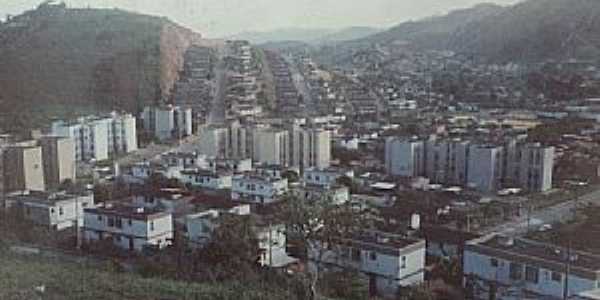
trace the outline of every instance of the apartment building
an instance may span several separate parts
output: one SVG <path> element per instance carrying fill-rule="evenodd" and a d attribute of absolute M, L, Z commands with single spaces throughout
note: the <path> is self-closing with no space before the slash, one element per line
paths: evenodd
<path fill-rule="evenodd" d="M 44 178 L 44 170 L 42 148 L 38 146 L 11 146 L 4 151 L 3 158 L 3 168 L 4 192 L 23 191 L 27 190 L 34 191 L 44 191 L 46 188 Z"/>
<path fill-rule="evenodd" d="M 158 107 L 145 107 L 142 114 L 144 129 L 158 139 L 164 141 L 174 139 L 180 139 L 192 135 L 193 131 L 192 116 L 192 109 L 178 106 L 170 106 Z"/>
<path fill-rule="evenodd" d="M 42 155 L 44 178 L 45 184 L 47 189 L 56 189 L 67 180 L 74 181 L 76 177 L 76 161 L 75 146 L 74 141 L 70 138 L 46 136 L 39 139 L 39 143 L 42 149 Z"/>
<path fill-rule="evenodd" d="M 464 252 L 464 267 L 465 285 L 470 289 L 475 285 L 483 288 L 474 289 L 476 299 L 489 299 L 490 286 L 495 286 L 496 299 L 562 299 L 565 294 L 570 297 L 588 291 L 600 288 L 600 256 L 593 254 L 576 251 L 571 251 L 559 246 L 518 238 L 514 238 L 498 235 L 491 235 L 467 242 Z M 566 294 L 565 286 L 569 286 Z"/>
<path fill-rule="evenodd" d="M 315 167 L 322 169 L 329 167 L 331 158 L 331 134 L 329 131 L 317 128 L 303 128 L 295 127 L 290 130 L 290 166 L 298 167 L 302 171 L 306 169 Z"/>
<path fill-rule="evenodd" d="M 304 170 L 303 176 L 303 180 L 306 184 L 310 185 L 323 186 L 329 186 L 337 184 L 337 180 L 341 177 L 346 176 L 350 178 L 354 177 L 354 172 L 336 168 L 330 167 L 325 169 L 313 168 L 308 169 Z"/>
<path fill-rule="evenodd" d="M 197 188 L 210 189 L 212 190 L 229 189 L 232 187 L 232 183 L 233 173 L 226 171 L 221 171 L 203 170 L 197 169 L 193 170 L 189 169 L 180 172 L 181 175 L 179 179 L 184 184 Z"/>
<path fill-rule="evenodd" d="M 111 240 L 114 245 L 120 248 L 132 251 L 141 251 L 148 247 L 161 249 L 171 245 L 173 237 L 173 225 L 172 214 L 139 207 L 107 204 L 105 206 L 84 210 L 84 238 L 88 241 Z"/>
<path fill-rule="evenodd" d="M 289 166 L 290 164 L 290 141 L 289 132 L 285 130 L 270 128 L 257 128 L 253 135 L 253 161 L 257 163 L 272 165 Z"/>
<path fill-rule="evenodd" d="M 315 264 L 321 264 L 331 268 L 356 270 L 369 281 L 370 293 L 385 296 L 395 296 L 400 287 L 418 284 L 424 282 L 426 250 L 426 241 L 414 239 L 392 234 L 376 231 L 369 231 L 355 234 L 352 238 L 339 238 L 339 243 L 332 245 L 327 249 L 323 249 L 318 242 L 314 242 L 308 252 L 311 267 L 315 268 Z"/>
<path fill-rule="evenodd" d="M 70 137 L 75 143 L 76 161 L 105 160 L 111 156 L 133 152 L 138 149 L 137 141 L 136 118 L 129 114 L 119 114 L 114 112 L 106 117 L 99 117 L 93 116 L 83 117 L 73 121 L 57 121 L 52 124 L 52 136 Z"/>
<path fill-rule="evenodd" d="M 232 181 L 231 196 L 232 200 L 261 204 L 266 204 L 280 201 L 282 196 L 288 191 L 288 183 L 287 179 L 253 175 L 237 175 L 239 176 L 234 176 Z"/>
<path fill-rule="evenodd" d="M 502 157 L 503 148 L 501 147 L 490 145 L 472 145 L 469 149 L 469 156 L 467 176 L 467 186 L 485 192 L 492 192 L 500 188 L 501 179 Z"/>
<path fill-rule="evenodd" d="M 385 166 L 388 174 L 395 176 L 414 177 L 420 176 L 424 174 L 424 142 L 422 141 L 398 138 L 394 137 L 390 137 L 386 140 L 385 153 Z"/>
<path fill-rule="evenodd" d="M 554 162 L 554 148 L 543 146 L 539 144 L 524 144 L 514 141 L 504 144 L 487 144 L 458 140 L 438 140 L 432 139 L 427 141 L 413 140 L 407 140 L 399 138 L 387 138 L 386 143 L 386 169 L 389 175 L 410 177 L 423 176 L 429 178 L 431 182 L 440 184 L 466 186 L 484 192 L 493 192 L 501 188 L 513 188 L 517 187 L 536 192 L 549 190 L 552 186 L 552 174 Z"/>
<path fill-rule="evenodd" d="M 199 129 L 199 147 L 198 152 L 209 157 L 213 157 L 224 158 L 228 157 L 228 150 L 229 130 L 227 127 L 215 126 L 210 126 Z"/>
<path fill-rule="evenodd" d="M 30 221 L 35 224 L 57 230 L 62 230 L 76 226 L 82 227 L 83 223 L 84 209 L 90 208 L 94 208 L 94 198 L 92 193 L 74 194 L 69 194 L 65 192 L 56 193 L 52 193 L 32 191 L 24 191 L 10 194 L 5 197 L 6 205 L 10 207 L 18 207 L 22 212 L 23 218 Z"/>

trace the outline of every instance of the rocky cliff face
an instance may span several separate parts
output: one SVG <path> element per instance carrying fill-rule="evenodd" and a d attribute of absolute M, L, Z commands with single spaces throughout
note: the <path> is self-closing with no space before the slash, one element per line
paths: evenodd
<path fill-rule="evenodd" d="M 0 111 L 13 114 L 36 110 L 44 112 L 43 107 L 51 107 L 57 110 L 82 109 L 104 110 L 115 109 L 136 112 L 144 106 L 166 98 L 183 64 L 183 54 L 190 45 L 200 39 L 200 35 L 162 18 L 129 13 L 118 10 L 70 9 L 60 6 L 45 6 L 13 18 L 0 26 Z"/>

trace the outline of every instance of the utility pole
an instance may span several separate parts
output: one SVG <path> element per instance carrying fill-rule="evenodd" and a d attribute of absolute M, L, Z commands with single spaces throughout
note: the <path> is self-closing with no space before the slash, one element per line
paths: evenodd
<path fill-rule="evenodd" d="M 567 249 L 567 253 L 565 263 L 565 275 L 563 291 L 563 300 L 568 300 L 569 298 L 569 279 L 571 268 L 571 261 L 572 241 L 570 237 L 567 239 L 569 239 Z"/>

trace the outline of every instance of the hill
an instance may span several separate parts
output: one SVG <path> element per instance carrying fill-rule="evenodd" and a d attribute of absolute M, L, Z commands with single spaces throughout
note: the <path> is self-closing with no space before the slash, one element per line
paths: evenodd
<path fill-rule="evenodd" d="M 27 112 L 33 109 L 45 111 L 43 107 L 60 112 L 66 106 L 69 110 L 94 108 L 101 110 L 116 109 L 137 112 L 142 105 L 157 101 L 167 96 L 183 64 L 183 54 L 190 44 L 199 39 L 199 35 L 164 18 L 136 14 L 119 10 L 101 9 L 69 9 L 62 5 L 43 4 L 36 9 L 12 18 L 0 26 L 0 110 L 11 114 Z"/>
<path fill-rule="evenodd" d="M 406 22 L 387 30 L 364 38 L 342 43 L 346 51 L 355 52 L 377 45 L 379 49 L 403 47 L 412 50 L 450 50 L 492 62 L 525 61 L 540 61 L 550 59 L 582 58 L 586 59 L 595 58 L 600 54 L 600 1 L 594 0 L 530 0 L 511 6 L 500 6 L 492 4 L 481 4 L 470 8 L 453 11 L 445 15 L 432 17 L 421 20 Z"/>
<path fill-rule="evenodd" d="M 376 28 L 368 27 L 362 27 L 359 26 L 355 27 L 349 27 L 332 33 L 321 37 L 314 42 L 319 44 L 337 42 L 347 41 L 359 39 L 376 34 L 377 33 L 381 32 L 381 30 Z"/>
<path fill-rule="evenodd" d="M 255 44 L 263 44 L 280 42 L 299 41 L 306 42 L 316 40 L 333 33 L 336 32 L 335 30 L 319 28 L 315 29 L 301 28 L 285 28 L 269 31 L 261 31 L 263 32 L 253 31 L 243 32 L 230 37 L 230 39 L 247 40 Z"/>

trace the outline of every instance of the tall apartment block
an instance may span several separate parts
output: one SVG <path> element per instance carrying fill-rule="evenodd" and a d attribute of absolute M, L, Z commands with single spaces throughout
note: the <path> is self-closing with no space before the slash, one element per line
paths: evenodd
<path fill-rule="evenodd" d="M 39 139 L 39 144 L 42 149 L 42 155 L 44 179 L 45 184 L 47 189 L 57 189 L 64 181 L 69 180 L 74 181 L 76 177 L 76 169 L 75 146 L 73 140 L 70 138 L 46 136 Z"/>
<path fill-rule="evenodd" d="M 415 140 L 405 139 L 393 137 L 389 137 L 386 141 L 385 152 L 385 165 L 388 173 L 394 176 L 415 177 L 424 175 L 424 142 Z"/>
<path fill-rule="evenodd" d="M 290 129 L 290 153 L 291 157 L 290 162 L 290 166 L 297 167 L 302 171 L 310 168 L 325 169 L 330 166 L 331 154 L 331 135 L 329 131 L 316 128 L 299 128 L 298 127 Z"/>
<path fill-rule="evenodd" d="M 37 191 L 43 191 L 46 189 L 44 179 L 44 174 L 42 158 L 42 148 L 38 146 L 14 146 L 6 149 L 3 154 L 4 192 L 22 191 L 26 190 Z"/>
<path fill-rule="evenodd" d="M 253 160 L 258 163 L 271 165 L 290 166 L 290 155 L 289 150 L 290 141 L 289 132 L 283 129 L 267 128 L 259 128 L 254 131 L 253 136 Z"/>
<path fill-rule="evenodd" d="M 173 139 L 178 139 L 192 135 L 193 131 L 192 118 L 192 109 L 176 106 L 167 106 L 163 107 L 146 107 L 143 112 L 142 115 L 144 129 L 148 132 L 152 134 L 158 139 L 162 141 Z"/>
<path fill-rule="evenodd" d="M 136 120 L 131 114 L 121 115 L 113 113 L 107 117 L 98 117 L 92 116 L 80 118 L 74 121 L 67 122 L 63 121 L 57 121 L 52 124 L 52 135 L 72 138 L 75 144 L 76 161 L 103 160 L 108 159 L 111 155 L 127 153 L 137 150 L 137 143 Z"/>

